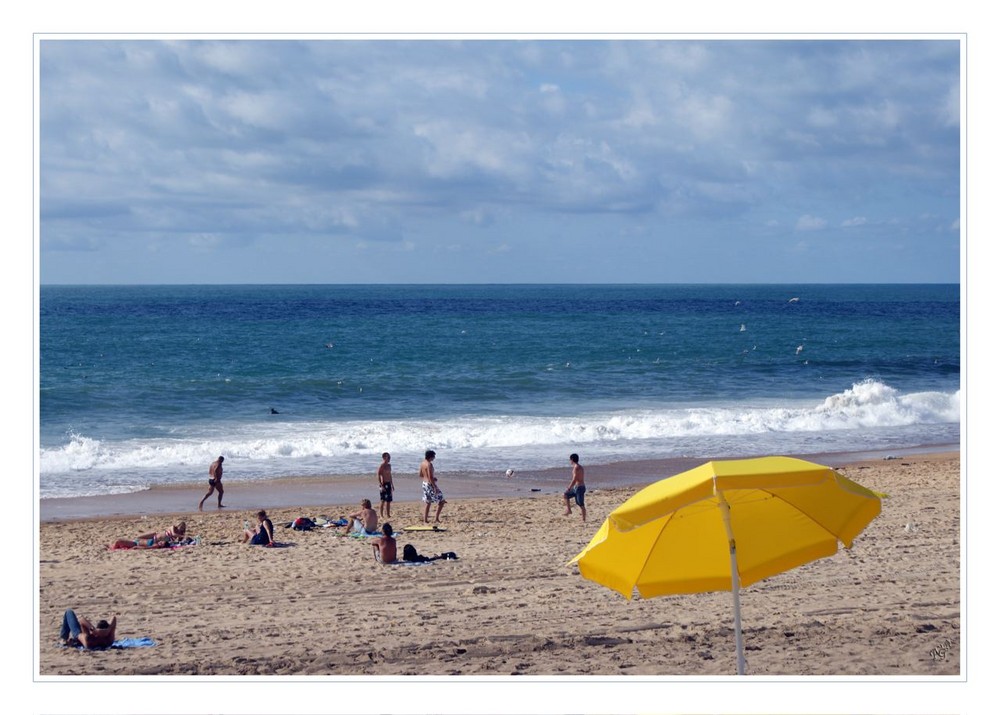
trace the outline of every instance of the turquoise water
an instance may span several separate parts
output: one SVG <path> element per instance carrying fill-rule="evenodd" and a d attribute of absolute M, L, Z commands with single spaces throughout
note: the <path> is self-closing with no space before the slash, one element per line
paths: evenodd
<path fill-rule="evenodd" d="M 571 450 L 593 463 L 638 459 L 889 449 L 959 442 L 960 290 L 958 285 L 524 286 L 43 286 L 40 291 L 40 490 L 43 497 L 135 491 L 156 484 L 201 480 L 210 460 L 224 453 L 233 479 L 372 472 L 382 451 L 391 451 L 396 464 L 416 464 L 426 448 L 437 450 L 439 470 L 483 473 L 562 466 Z"/>

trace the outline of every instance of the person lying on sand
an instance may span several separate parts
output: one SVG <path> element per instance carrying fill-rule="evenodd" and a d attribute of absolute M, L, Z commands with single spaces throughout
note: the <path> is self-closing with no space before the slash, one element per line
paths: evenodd
<path fill-rule="evenodd" d="M 60 633 L 60 637 L 66 645 L 74 647 L 80 645 L 87 649 L 107 648 L 114 643 L 118 615 L 114 615 L 110 623 L 102 619 L 94 626 L 86 618 L 78 617 L 72 609 L 67 609 L 64 614 Z"/>
<path fill-rule="evenodd" d="M 274 543 L 273 536 L 273 525 L 271 521 L 264 510 L 257 511 L 258 526 L 253 530 L 247 529 L 244 532 L 243 543 L 249 542 L 252 545 L 258 545 L 269 546 Z"/>
<path fill-rule="evenodd" d="M 382 525 L 383 536 L 376 539 L 372 544 L 374 558 L 384 564 L 395 562 L 397 558 L 397 546 L 395 538 L 392 536 L 393 532 L 391 524 L 387 522 Z"/>
<path fill-rule="evenodd" d="M 361 510 L 348 516 L 349 523 L 345 528 L 343 533 L 346 535 L 363 532 L 370 534 L 377 533 L 378 525 L 378 514 L 372 507 L 372 502 L 368 499 L 361 500 Z"/>
<path fill-rule="evenodd" d="M 135 540 L 119 539 L 110 546 L 110 550 L 119 550 L 137 548 L 144 549 L 168 547 L 180 543 L 190 543 L 190 538 L 185 541 L 186 523 L 182 521 L 161 533 L 153 532 L 140 535 Z"/>
<path fill-rule="evenodd" d="M 177 524 L 172 526 L 162 533 L 152 532 L 138 536 L 136 540 L 147 540 L 154 539 L 166 543 L 171 543 L 179 541 L 185 537 L 186 531 L 186 522 L 182 521 Z"/>

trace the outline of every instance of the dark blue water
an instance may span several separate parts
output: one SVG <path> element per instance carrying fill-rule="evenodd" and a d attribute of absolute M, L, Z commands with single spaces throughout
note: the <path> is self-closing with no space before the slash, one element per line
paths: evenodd
<path fill-rule="evenodd" d="M 511 466 L 563 466 L 567 449 L 587 454 L 590 461 L 901 447 L 959 441 L 960 290 L 958 285 L 804 286 L 200 286 L 42 287 L 40 306 L 40 378 L 41 488 L 43 496 L 131 490 L 158 483 L 199 479 L 210 459 L 223 453 L 244 478 L 300 474 L 368 473 L 383 450 L 415 459 L 427 448 L 437 449 L 442 467 L 479 471 Z"/>

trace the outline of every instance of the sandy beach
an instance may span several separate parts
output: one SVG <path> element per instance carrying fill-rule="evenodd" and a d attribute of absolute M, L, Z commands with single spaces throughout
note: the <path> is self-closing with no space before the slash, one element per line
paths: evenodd
<path fill-rule="evenodd" d="M 596 472 L 588 480 L 588 523 L 582 523 L 578 511 L 566 517 L 556 488 L 497 497 L 455 494 L 444 510 L 440 533 L 403 532 L 398 539 L 428 556 L 453 551 L 460 559 L 419 566 L 387 566 L 374 562 L 368 540 L 337 535 L 331 528 L 299 533 L 283 526 L 297 516 L 340 516 L 356 509 L 355 503 L 303 507 L 263 504 L 273 519 L 280 548 L 249 547 L 239 542 L 245 520 L 254 518 L 243 497 L 228 509 L 42 521 L 39 537 L 39 674 L 43 679 L 82 675 L 348 675 L 352 676 L 471 675 L 731 676 L 735 671 L 730 593 L 716 593 L 630 601 L 584 578 L 567 562 L 587 543 L 608 512 L 637 490 L 637 486 L 604 488 Z M 885 495 L 882 513 L 861 535 L 852 549 L 751 586 L 742 592 L 743 620 L 748 675 L 959 676 L 962 629 L 960 595 L 960 466 L 957 452 L 853 463 L 839 468 L 844 475 Z M 90 652 L 61 647 L 57 635 L 63 611 L 69 607 L 92 619 L 119 617 L 118 637 L 154 639 L 154 647 Z M 201 544 L 178 549 L 108 551 L 109 542 L 164 528 L 181 518 Z M 396 529 L 419 523 L 423 506 L 412 500 L 394 503 L 392 523 Z"/>

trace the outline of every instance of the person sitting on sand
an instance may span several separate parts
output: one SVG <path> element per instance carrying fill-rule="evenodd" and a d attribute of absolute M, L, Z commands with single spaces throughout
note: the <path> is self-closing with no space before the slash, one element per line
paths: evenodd
<path fill-rule="evenodd" d="M 382 527 L 383 536 L 374 540 L 372 544 L 374 558 L 384 564 L 394 563 L 397 558 L 397 546 L 395 538 L 392 536 L 393 530 L 390 522 L 385 522 Z"/>
<path fill-rule="evenodd" d="M 264 510 L 257 511 L 258 526 L 253 530 L 247 529 L 244 531 L 243 544 L 248 542 L 252 545 L 272 546 L 274 542 L 273 537 L 273 525 L 271 521 Z"/>
<path fill-rule="evenodd" d="M 86 618 L 78 617 L 72 609 L 67 609 L 64 614 L 60 634 L 61 639 L 67 646 L 82 646 L 87 649 L 107 648 L 115 642 L 115 631 L 117 623 L 117 615 L 113 616 L 110 623 L 102 619 L 94 626 Z"/>
<path fill-rule="evenodd" d="M 372 502 L 368 499 L 361 500 L 361 510 L 347 517 L 349 522 L 343 532 L 346 536 L 352 533 L 362 533 L 373 534 L 377 533 L 378 525 L 378 514 L 372 507 Z"/>

